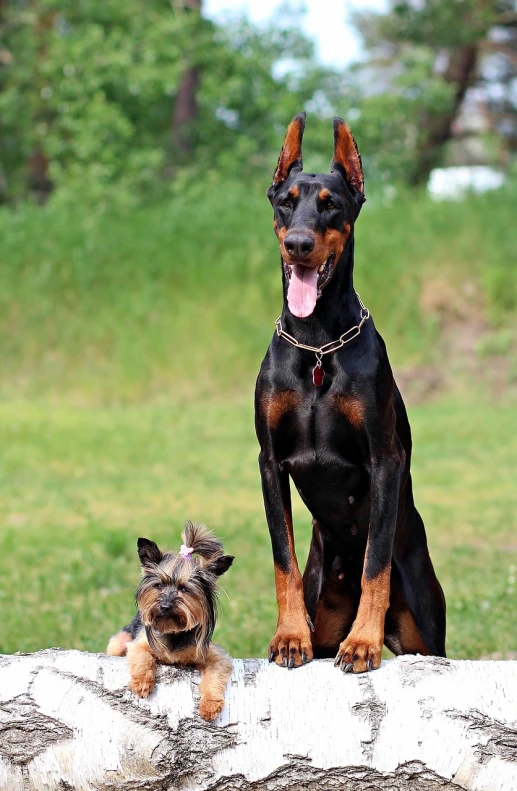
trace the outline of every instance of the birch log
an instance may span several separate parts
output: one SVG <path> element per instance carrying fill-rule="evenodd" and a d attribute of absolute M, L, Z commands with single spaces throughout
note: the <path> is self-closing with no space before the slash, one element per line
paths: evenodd
<path fill-rule="evenodd" d="M 198 717 L 198 672 L 167 667 L 160 668 L 157 688 L 148 700 L 139 700 L 127 689 L 128 675 L 125 659 L 55 649 L 27 655 L 0 656 L 0 791 L 91 791 L 180 789 L 184 791 L 255 791 L 352 789 L 356 791 L 475 789 L 486 791 L 517 791 L 517 662 L 457 661 L 407 656 L 387 661 L 374 673 L 357 676 L 343 674 L 327 661 L 319 661 L 290 672 L 260 660 L 236 660 L 223 712 L 213 726 Z"/>

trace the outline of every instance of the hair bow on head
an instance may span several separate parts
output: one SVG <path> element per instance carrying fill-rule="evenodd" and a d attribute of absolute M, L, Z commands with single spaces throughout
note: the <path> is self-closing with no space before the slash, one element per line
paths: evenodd
<path fill-rule="evenodd" d="M 186 560 L 189 560 L 194 551 L 194 547 L 189 547 L 184 544 L 182 544 L 180 550 L 180 557 L 181 557 Z"/>

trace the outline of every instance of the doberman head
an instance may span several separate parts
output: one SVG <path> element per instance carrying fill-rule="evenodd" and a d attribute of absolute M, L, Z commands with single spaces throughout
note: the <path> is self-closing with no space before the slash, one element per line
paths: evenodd
<path fill-rule="evenodd" d="M 341 118 L 334 118 L 334 150 L 330 174 L 308 174 L 303 172 L 302 140 L 305 123 L 305 112 L 295 117 L 289 125 L 268 196 L 274 209 L 274 228 L 279 241 L 287 299 L 291 313 L 301 319 L 311 315 L 321 294 L 345 259 L 353 237 L 354 224 L 364 201 L 364 180 L 360 155 L 355 141 L 348 127 Z"/>

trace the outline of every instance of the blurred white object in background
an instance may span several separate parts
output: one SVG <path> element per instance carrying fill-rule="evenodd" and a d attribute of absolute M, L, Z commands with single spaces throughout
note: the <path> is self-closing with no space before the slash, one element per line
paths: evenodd
<path fill-rule="evenodd" d="M 431 197 L 436 200 L 461 200 L 468 191 L 481 193 L 501 187 L 506 179 L 505 174 L 489 166 L 460 166 L 456 167 L 437 168 L 432 171 L 428 179 L 427 189 Z"/>

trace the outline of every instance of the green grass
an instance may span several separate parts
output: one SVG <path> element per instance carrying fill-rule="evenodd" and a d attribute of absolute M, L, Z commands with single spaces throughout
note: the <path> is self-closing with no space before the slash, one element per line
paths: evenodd
<path fill-rule="evenodd" d="M 204 521 L 224 538 L 237 563 L 223 580 L 229 599 L 223 596 L 218 638 L 235 656 L 264 655 L 276 621 L 271 550 L 262 507 L 251 406 L 253 383 L 281 305 L 278 254 L 263 188 L 233 184 L 197 185 L 181 198 L 136 212 L 105 214 L 82 210 L 67 214 L 54 203 L 44 209 L 25 206 L 15 213 L 0 209 L 0 342 L 2 350 L 0 398 L 0 651 L 32 650 L 51 645 L 102 650 L 109 636 L 131 617 L 138 574 L 135 541 L 140 534 L 177 548 L 184 518 Z M 386 340 L 392 361 L 406 366 L 431 364 L 455 381 L 455 361 L 441 341 L 441 322 L 467 323 L 472 314 L 493 325 L 493 332 L 479 346 L 479 358 L 488 369 L 492 355 L 514 357 L 513 376 L 517 370 L 515 319 L 517 304 L 515 186 L 504 191 L 454 204 L 433 204 L 421 194 L 401 195 L 390 204 L 375 196 L 367 203 L 357 228 L 356 285 Z M 449 654 L 467 657 L 517 650 L 514 624 L 517 566 L 515 469 L 517 465 L 517 443 L 510 397 L 491 406 L 478 395 L 482 389 L 467 379 L 468 387 L 410 411 L 415 441 L 414 474 L 418 503 L 427 524 L 432 555 L 449 602 Z M 302 566 L 308 548 L 310 519 L 299 502 L 295 501 L 296 534 Z"/>
<path fill-rule="evenodd" d="M 232 401 L 164 406 L 52 407 L 45 403 L 13 402 L 0 406 L 0 440 L 3 450 L 1 471 L 0 596 L 1 619 L 0 652 L 29 651 L 53 645 L 100 651 L 109 637 L 134 614 L 132 596 L 139 577 L 135 540 L 141 534 L 177 548 L 184 518 L 206 521 L 224 539 L 228 551 L 236 556 L 235 564 L 222 581 L 225 591 L 217 637 L 235 656 L 264 656 L 277 619 L 269 538 L 262 507 L 250 394 Z M 458 658 L 517 651 L 515 622 L 517 562 L 515 469 L 517 465 L 517 440 L 510 427 L 514 414 L 511 407 L 470 406 L 445 402 L 411 409 L 415 445 L 414 472 L 417 501 L 426 522 L 432 555 L 448 601 L 448 653 Z M 301 564 L 307 554 L 311 520 L 301 503 L 295 499 L 295 526 Z"/>
<path fill-rule="evenodd" d="M 240 392 L 253 379 L 270 337 L 281 303 L 278 249 L 271 225 L 271 211 L 262 187 L 225 184 L 196 186 L 196 191 L 161 205 L 126 213 L 102 214 L 84 210 L 68 213 L 51 204 L 47 209 L 23 207 L 16 213 L 0 209 L 0 339 L 2 344 L 1 397 L 45 396 L 57 401 L 71 398 L 77 403 L 134 403 Z M 517 189 L 511 188 L 457 204 L 432 202 L 419 193 L 401 196 L 388 205 L 375 195 L 365 205 L 356 229 L 356 285 L 382 331 L 394 363 L 443 362 L 434 345 L 442 321 L 482 310 L 493 323 L 504 325 L 517 309 L 516 224 Z"/>

